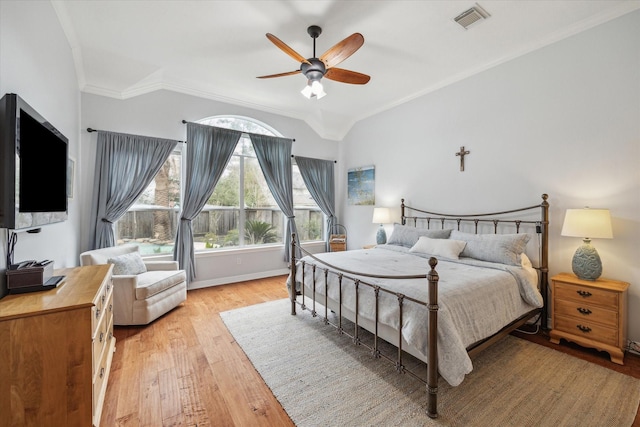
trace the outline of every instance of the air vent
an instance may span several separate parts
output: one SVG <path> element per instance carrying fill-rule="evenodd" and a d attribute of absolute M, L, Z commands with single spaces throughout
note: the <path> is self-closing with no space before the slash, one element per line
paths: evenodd
<path fill-rule="evenodd" d="M 491 16 L 481 7 L 476 3 L 475 6 L 463 12 L 453 19 L 460 25 L 465 29 L 467 29 L 474 24 L 487 18 Z"/>

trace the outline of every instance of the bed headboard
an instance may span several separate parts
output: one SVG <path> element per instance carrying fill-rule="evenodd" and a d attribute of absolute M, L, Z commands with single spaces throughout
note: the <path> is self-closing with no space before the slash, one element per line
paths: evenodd
<path fill-rule="evenodd" d="M 474 214 L 449 214 L 432 212 L 406 205 L 404 199 L 401 200 L 401 216 L 403 225 L 410 225 L 428 228 L 438 228 L 442 229 L 449 228 L 480 234 L 492 233 L 496 234 L 513 233 L 534 233 L 540 238 L 536 239 L 539 243 L 538 256 L 534 266 L 540 273 L 540 290 L 545 302 L 541 320 L 543 329 L 547 328 L 548 249 L 549 202 L 547 194 L 541 194 L 542 202 L 534 205 L 503 211 Z M 540 217 L 535 218 L 537 210 Z"/>

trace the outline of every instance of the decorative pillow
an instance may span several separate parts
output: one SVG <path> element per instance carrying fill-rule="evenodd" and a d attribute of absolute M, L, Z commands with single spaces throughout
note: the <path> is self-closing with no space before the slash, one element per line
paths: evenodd
<path fill-rule="evenodd" d="M 466 242 L 452 239 L 433 239 L 425 236 L 421 236 L 418 241 L 410 250 L 410 252 L 423 253 L 448 259 L 458 259 L 466 244 Z"/>
<path fill-rule="evenodd" d="M 402 225 L 396 223 L 391 235 L 386 244 L 403 246 L 411 248 L 416 244 L 421 236 L 424 236 L 436 239 L 447 239 L 451 233 L 451 229 L 436 230 L 423 229 L 411 226 Z"/>
<path fill-rule="evenodd" d="M 523 253 L 520 255 L 521 259 L 521 266 L 524 267 L 532 268 L 533 267 L 532 263 L 526 254 L 527 253 Z"/>
<path fill-rule="evenodd" d="M 472 234 L 453 230 L 450 235 L 450 239 L 461 240 L 467 242 L 466 246 L 460 255 L 462 257 L 470 257 L 475 259 L 498 263 L 517 266 L 521 265 L 521 255 L 524 251 L 530 236 L 526 234 Z"/>
<path fill-rule="evenodd" d="M 146 267 L 139 253 L 140 252 L 131 252 L 108 259 L 106 263 L 114 264 L 113 273 L 115 275 L 134 275 L 143 273 L 147 271 Z"/>

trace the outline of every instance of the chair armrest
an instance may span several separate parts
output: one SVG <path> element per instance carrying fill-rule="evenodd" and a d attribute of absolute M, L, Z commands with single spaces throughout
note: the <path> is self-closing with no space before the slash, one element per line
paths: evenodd
<path fill-rule="evenodd" d="M 113 284 L 118 283 L 118 286 L 125 287 L 133 289 L 135 289 L 137 281 L 137 275 L 112 275 L 112 281 L 115 283 Z"/>
<path fill-rule="evenodd" d="M 135 294 L 137 285 L 138 278 L 137 275 L 112 275 L 113 293 L 113 303 L 114 319 L 118 319 L 117 324 L 131 324 L 133 317 L 133 304 L 136 298 Z"/>
<path fill-rule="evenodd" d="M 169 270 L 178 270 L 179 268 L 178 261 L 143 261 L 148 271 Z"/>

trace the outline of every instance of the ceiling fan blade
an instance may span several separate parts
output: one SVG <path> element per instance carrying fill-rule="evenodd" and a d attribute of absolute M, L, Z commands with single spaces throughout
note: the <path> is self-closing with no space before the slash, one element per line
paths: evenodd
<path fill-rule="evenodd" d="M 294 71 L 286 72 L 277 74 L 261 76 L 256 77 L 262 79 L 271 78 L 280 77 L 298 74 L 302 72 L 300 70 L 296 70 Z"/>
<path fill-rule="evenodd" d="M 360 48 L 364 42 L 364 37 L 359 33 L 354 33 L 332 47 L 319 57 L 325 64 L 326 68 L 331 68 L 345 60 Z"/>
<path fill-rule="evenodd" d="M 370 81 L 370 76 L 360 73 L 344 69 L 338 68 L 331 68 L 325 73 L 324 77 L 328 78 L 328 79 L 340 82 L 352 84 L 365 84 Z"/>
<path fill-rule="evenodd" d="M 270 41 L 296 61 L 304 63 L 309 63 L 309 61 L 290 47 L 275 36 L 273 34 L 267 33 L 266 36 Z"/>

